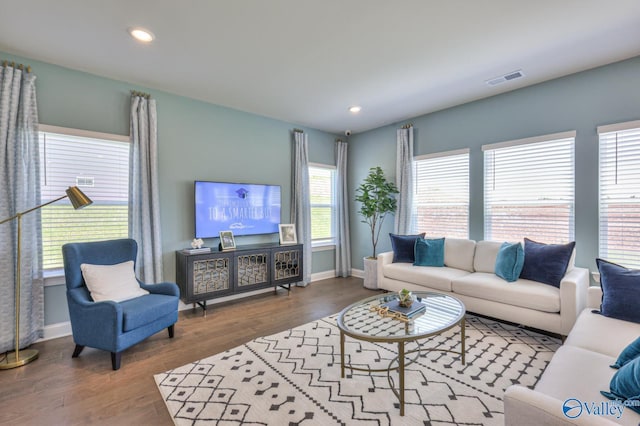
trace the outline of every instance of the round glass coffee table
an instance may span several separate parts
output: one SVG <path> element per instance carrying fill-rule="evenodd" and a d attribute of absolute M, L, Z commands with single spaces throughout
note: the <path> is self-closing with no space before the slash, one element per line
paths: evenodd
<path fill-rule="evenodd" d="M 438 293 L 413 291 L 415 300 L 424 305 L 426 309 L 409 318 L 384 310 L 383 305 L 392 304 L 398 299 L 397 293 L 389 293 L 373 296 L 352 304 L 340 312 L 337 322 L 340 331 L 341 377 L 345 378 L 345 368 L 352 370 L 370 372 L 387 372 L 390 387 L 399 400 L 400 416 L 404 416 L 405 367 L 416 361 L 422 351 L 434 351 L 449 352 L 460 355 L 462 364 L 465 365 L 465 305 L 455 297 Z M 398 356 L 391 360 L 386 369 L 374 369 L 360 368 L 345 364 L 345 336 L 363 341 L 389 343 L 398 343 Z M 419 340 L 440 334 L 454 327 L 460 326 L 460 351 L 440 349 L 422 348 Z M 397 390 L 390 372 L 397 370 L 399 377 Z M 415 342 L 418 348 L 408 351 L 404 351 L 407 342 Z M 406 359 L 410 354 L 414 354 L 414 358 Z"/>

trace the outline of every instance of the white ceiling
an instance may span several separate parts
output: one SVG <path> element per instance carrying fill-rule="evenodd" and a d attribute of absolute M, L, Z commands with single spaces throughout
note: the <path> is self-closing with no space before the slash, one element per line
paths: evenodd
<path fill-rule="evenodd" d="M 640 55 L 640 0 L 627 0 L 269 0 L 0 0 L 0 50 L 87 72 L 331 132 L 362 131 L 605 64 Z M 151 45 L 143 45 L 131 39 L 126 30 L 133 25 L 149 28 L 157 38 Z M 521 68 L 526 77 L 491 88 L 484 81 Z M 349 105 L 362 105 L 362 112 L 356 116 L 348 112 Z"/>

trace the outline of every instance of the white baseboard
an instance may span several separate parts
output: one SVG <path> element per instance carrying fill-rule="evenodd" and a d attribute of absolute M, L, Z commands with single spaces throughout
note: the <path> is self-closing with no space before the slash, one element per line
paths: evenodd
<path fill-rule="evenodd" d="M 39 342 L 53 339 L 68 336 L 72 334 L 71 323 L 68 321 L 47 325 L 44 328 L 44 337 L 35 342 Z"/>
<path fill-rule="evenodd" d="M 351 272 L 351 276 L 357 277 L 360 278 L 364 278 L 364 270 L 363 270 L 352 268 Z"/>
<path fill-rule="evenodd" d="M 327 270 L 329 271 L 320 272 L 311 274 L 311 282 L 314 282 L 332 278 L 335 278 L 335 270 Z"/>
<path fill-rule="evenodd" d="M 39 342 L 72 335 L 71 323 L 68 321 L 47 325 L 44 328 L 44 337 L 36 341 Z M 267 288 L 253 291 L 214 299 L 206 302 L 210 305 L 213 305 L 245 297 L 274 291 L 272 286 Z M 329 270 L 327 271 L 315 273 L 311 275 L 311 282 L 319 281 L 335 277 L 335 270 Z M 192 304 L 186 304 L 181 301 L 179 303 L 179 311 L 190 309 L 192 309 Z"/>

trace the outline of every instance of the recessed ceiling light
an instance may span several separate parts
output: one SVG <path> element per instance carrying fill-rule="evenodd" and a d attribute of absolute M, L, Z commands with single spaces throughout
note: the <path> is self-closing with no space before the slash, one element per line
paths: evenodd
<path fill-rule="evenodd" d="M 355 114 L 360 112 L 362 108 L 360 107 L 362 106 L 351 106 L 349 109 L 350 112 Z"/>
<path fill-rule="evenodd" d="M 144 43 L 149 43 L 154 40 L 155 36 L 150 31 L 140 27 L 133 27 L 128 29 L 130 35 L 137 40 Z"/>

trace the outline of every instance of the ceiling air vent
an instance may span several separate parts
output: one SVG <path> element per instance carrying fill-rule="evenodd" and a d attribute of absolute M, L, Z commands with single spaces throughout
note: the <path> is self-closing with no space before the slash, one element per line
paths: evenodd
<path fill-rule="evenodd" d="M 524 76 L 522 70 L 517 70 L 498 77 L 493 78 L 486 81 L 484 82 L 488 85 L 491 86 L 495 86 L 506 82 L 509 81 L 521 78 Z"/>

